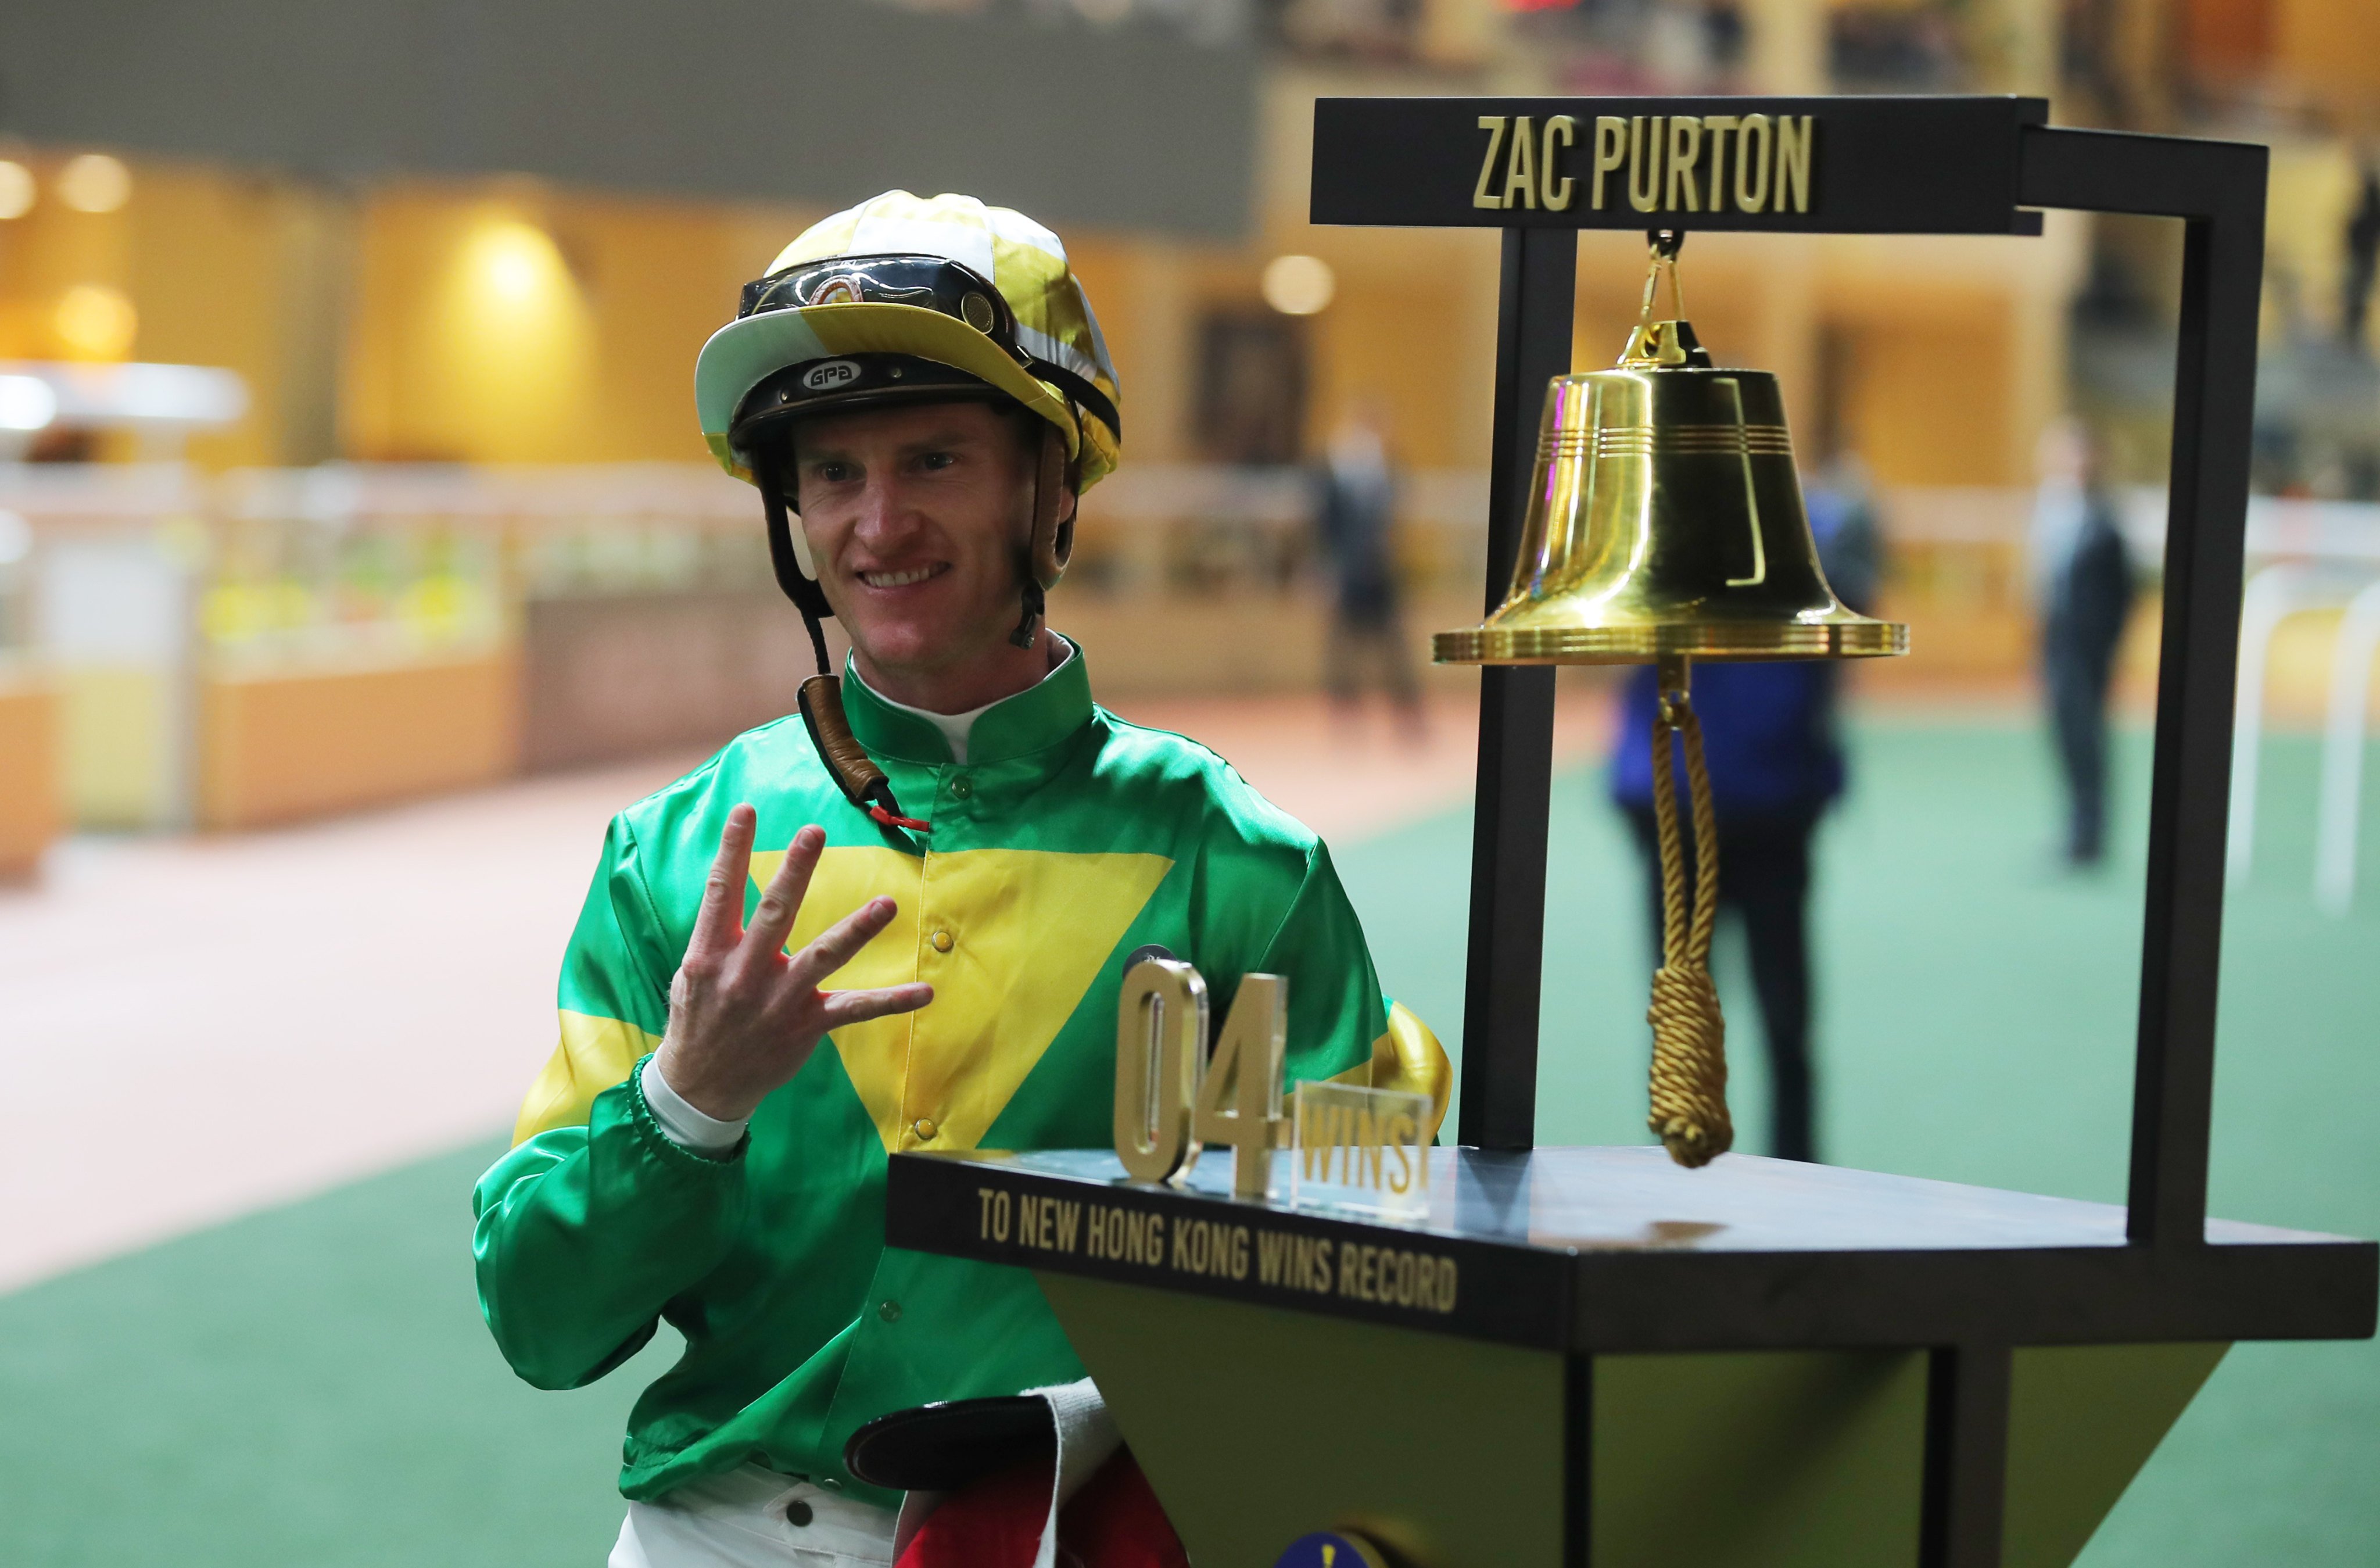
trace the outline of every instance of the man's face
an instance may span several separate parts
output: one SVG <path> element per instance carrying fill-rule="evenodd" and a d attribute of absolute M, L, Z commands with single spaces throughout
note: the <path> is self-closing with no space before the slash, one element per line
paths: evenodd
<path fill-rule="evenodd" d="M 1021 553 L 1031 523 L 1035 464 L 1016 423 L 984 403 L 964 402 L 872 410 L 806 422 L 795 432 L 795 467 L 802 526 L 821 588 L 865 662 L 887 673 L 929 675 L 994 654 L 1014 628 L 1020 614 Z"/>

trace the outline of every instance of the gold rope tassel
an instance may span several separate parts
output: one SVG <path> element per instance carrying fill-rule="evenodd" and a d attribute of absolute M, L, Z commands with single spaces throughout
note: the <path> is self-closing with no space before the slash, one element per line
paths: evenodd
<path fill-rule="evenodd" d="M 1654 1033 L 1649 1124 L 1677 1163 L 1698 1168 L 1731 1148 L 1732 1129 L 1727 1105 L 1724 1019 L 1707 966 L 1718 910 L 1718 864 L 1717 831 L 1698 721 L 1690 705 L 1688 659 L 1680 655 L 1664 655 L 1658 660 L 1658 702 L 1652 733 L 1654 799 L 1662 883 L 1663 963 L 1654 975 L 1648 1019 Z M 1696 856 L 1690 913 L 1678 819 L 1671 735 L 1682 736 Z"/>

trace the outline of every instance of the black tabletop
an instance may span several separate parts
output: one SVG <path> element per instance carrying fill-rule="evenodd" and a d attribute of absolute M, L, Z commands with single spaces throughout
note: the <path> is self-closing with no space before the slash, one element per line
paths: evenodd
<path fill-rule="evenodd" d="M 1407 1222 L 1230 1197 L 1228 1159 L 1208 1161 L 1179 1187 L 1132 1184 L 1108 1151 L 897 1155 L 891 1161 L 887 1238 L 894 1246 L 1549 1349 L 1609 1351 L 1997 1343 L 2018 1344 L 2369 1336 L 2374 1328 L 2380 1251 L 2370 1242 L 2219 1221 L 2207 1223 L 2204 1246 L 2150 1249 L 2127 1246 L 2121 1207 L 1739 1155 L 1686 1172 L 1655 1148 L 1593 1148 L 1493 1155 L 1467 1149 L 1432 1150 L 1428 1215 Z M 1275 1194 L 1287 1192 L 1289 1155 L 1281 1154 Z"/>

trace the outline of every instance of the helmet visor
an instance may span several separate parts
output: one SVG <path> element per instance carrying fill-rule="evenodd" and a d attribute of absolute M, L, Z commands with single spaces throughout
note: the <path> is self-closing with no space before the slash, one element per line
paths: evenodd
<path fill-rule="evenodd" d="M 968 267 L 940 256 L 890 254 L 838 257 L 799 264 L 744 286 L 737 318 L 841 303 L 896 304 L 926 309 L 956 319 L 990 337 L 1022 365 L 1029 359 L 1020 349 L 1014 314 L 998 290 Z"/>

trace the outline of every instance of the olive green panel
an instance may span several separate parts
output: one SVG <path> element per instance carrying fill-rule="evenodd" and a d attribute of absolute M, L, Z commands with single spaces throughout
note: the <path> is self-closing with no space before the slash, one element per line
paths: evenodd
<path fill-rule="evenodd" d="M 1915 1568 L 1921 1519 L 1927 1376 L 1924 1353 L 1794 1351 L 1604 1355 L 1595 1360 L 1591 1562 L 1605 1568 Z"/>
<path fill-rule="evenodd" d="M 1042 1273 L 1038 1281 L 1076 1351 L 1099 1384 L 1198 1568 L 1268 1568 L 1295 1537 L 1336 1524 L 1361 1525 L 1427 1568 L 1498 1568 L 1561 1562 L 1562 1363 L 1559 1355 L 1140 1287 Z"/>
<path fill-rule="evenodd" d="M 2222 1343 L 2021 1348 L 2014 1354 L 2002 1568 L 2064 1568 L 2072 1562 L 2229 1347 Z"/>

